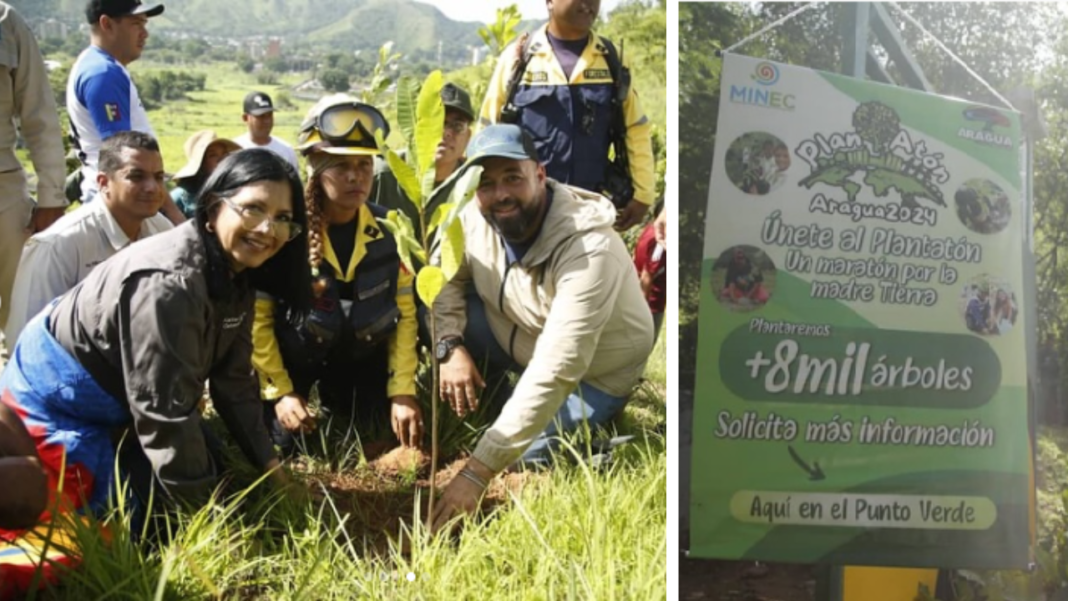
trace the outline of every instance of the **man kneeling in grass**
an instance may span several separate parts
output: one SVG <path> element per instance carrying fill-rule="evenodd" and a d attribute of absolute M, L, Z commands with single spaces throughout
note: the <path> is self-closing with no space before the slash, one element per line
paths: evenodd
<path fill-rule="evenodd" d="M 435 351 L 441 365 L 441 396 L 461 416 L 477 408 L 479 391 L 486 386 L 476 366 L 488 363 L 490 370 L 522 369 L 522 375 L 498 418 L 480 440 L 470 460 L 446 488 L 430 522 L 433 531 L 439 530 L 458 514 L 474 512 L 490 479 L 510 466 L 525 467 L 549 464 L 560 434 L 607 423 L 623 410 L 632 388 L 639 382 L 654 343 L 653 323 L 625 245 L 613 228 L 616 213 L 607 198 L 548 179 L 530 137 L 514 125 L 491 125 L 471 141 L 466 169 L 478 164 L 483 169 L 477 190 L 477 200 L 461 213 L 466 245 L 459 272 L 444 288 L 434 305 L 438 337 Z M 476 293 L 464 295 L 470 284 Z"/>

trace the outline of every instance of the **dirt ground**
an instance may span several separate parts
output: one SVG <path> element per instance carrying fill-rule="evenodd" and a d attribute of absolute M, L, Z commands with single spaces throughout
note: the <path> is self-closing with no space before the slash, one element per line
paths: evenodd
<path fill-rule="evenodd" d="M 679 598 L 685 601 L 814 601 L 815 577 L 812 566 L 785 564 L 767 564 L 752 562 L 694 559 L 680 557 Z"/>
<path fill-rule="evenodd" d="M 368 463 L 367 468 L 352 472 L 310 476 L 309 480 L 318 482 L 328 491 L 340 514 L 348 516 L 346 531 L 369 551 L 388 555 L 390 540 L 400 540 L 404 528 L 410 529 L 415 517 L 415 501 L 412 488 L 422 489 L 420 514 L 425 518 L 429 493 L 429 455 L 416 450 L 396 448 L 376 457 Z M 526 486 L 538 486 L 548 475 L 528 472 L 506 474 L 493 480 L 481 507 L 484 514 L 492 514 L 495 508 L 509 499 L 509 492 L 517 493 Z M 442 462 L 437 474 L 437 487 L 439 491 L 452 480 L 466 462 L 466 456 Z"/>

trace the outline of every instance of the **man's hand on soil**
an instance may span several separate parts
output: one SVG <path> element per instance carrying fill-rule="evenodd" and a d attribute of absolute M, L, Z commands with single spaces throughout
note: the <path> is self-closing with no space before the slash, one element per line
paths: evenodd
<path fill-rule="evenodd" d="M 454 349 L 447 361 L 440 364 L 440 391 L 441 399 L 449 404 L 459 417 L 464 417 L 470 409 L 472 413 L 477 410 L 479 394 L 485 387 L 485 383 L 480 374 L 473 360 L 465 347 L 460 346 Z"/>
<path fill-rule="evenodd" d="M 451 532 L 459 525 L 460 521 L 454 521 L 456 517 L 473 515 L 478 509 L 486 489 L 478 483 L 466 477 L 462 474 L 457 474 L 446 487 L 440 499 L 437 500 L 433 514 L 429 519 L 431 533 L 436 534 L 446 529 Z M 493 472 L 477 460 L 471 458 L 464 469 L 470 469 L 478 477 L 488 483 L 494 476 Z"/>

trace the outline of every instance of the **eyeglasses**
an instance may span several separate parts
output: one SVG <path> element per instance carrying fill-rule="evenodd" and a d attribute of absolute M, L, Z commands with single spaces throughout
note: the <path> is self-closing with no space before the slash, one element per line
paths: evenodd
<path fill-rule="evenodd" d="M 250 231 L 257 231 L 266 221 L 270 224 L 269 230 L 277 239 L 283 239 L 287 242 L 297 237 L 304 230 L 299 223 L 288 221 L 289 217 L 272 218 L 263 210 L 254 206 L 240 206 L 228 198 L 220 199 L 241 218 L 243 227 Z"/>
<path fill-rule="evenodd" d="M 444 130 L 452 132 L 455 136 L 460 134 L 469 128 L 469 122 L 460 120 L 446 120 L 444 123 Z"/>

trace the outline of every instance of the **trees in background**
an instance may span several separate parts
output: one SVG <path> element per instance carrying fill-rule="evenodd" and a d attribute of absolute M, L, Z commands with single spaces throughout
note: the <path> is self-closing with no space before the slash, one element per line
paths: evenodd
<path fill-rule="evenodd" d="M 205 90 L 206 76 L 201 73 L 192 73 L 163 70 L 158 72 L 134 73 L 133 78 L 137 87 L 140 98 L 147 108 L 152 108 L 165 101 L 185 98 L 188 92 Z"/>
<path fill-rule="evenodd" d="M 329 68 L 322 70 L 319 74 L 318 79 L 324 90 L 328 92 L 346 92 L 349 88 L 349 76 L 345 71 L 335 68 Z"/>
<path fill-rule="evenodd" d="M 721 63 L 714 53 L 749 33 L 758 20 L 739 4 L 686 2 L 679 5 L 679 123 L 686 123 L 678 132 L 679 144 L 677 166 L 679 185 L 679 222 L 676 227 L 678 238 L 679 323 L 680 329 L 679 352 L 679 387 L 693 390 L 696 356 L 698 291 L 703 248 L 705 215 L 719 104 L 719 78 Z"/>

